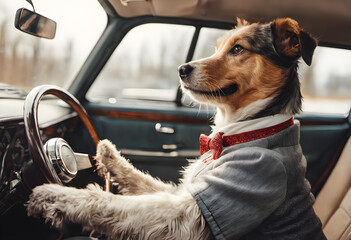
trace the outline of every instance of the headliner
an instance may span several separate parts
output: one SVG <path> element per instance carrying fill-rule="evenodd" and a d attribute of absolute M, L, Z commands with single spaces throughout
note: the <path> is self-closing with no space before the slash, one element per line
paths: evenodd
<path fill-rule="evenodd" d="M 113 7 L 119 16 L 127 18 L 148 15 L 167 17 L 176 17 L 210 21 L 214 21 L 234 23 L 237 16 L 253 22 L 258 21 L 264 22 L 272 20 L 278 17 L 290 17 L 296 19 L 303 28 L 314 35 L 324 44 L 338 45 L 351 48 L 351 16 L 350 12 L 351 6 L 351 1 L 347 0 L 266 0 L 168 0 L 107 0 Z"/>

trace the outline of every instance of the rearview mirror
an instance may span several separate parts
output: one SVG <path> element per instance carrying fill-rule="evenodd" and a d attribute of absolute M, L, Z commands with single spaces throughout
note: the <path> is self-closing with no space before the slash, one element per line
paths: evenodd
<path fill-rule="evenodd" d="M 55 37 L 56 29 L 56 22 L 52 20 L 34 12 L 24 8 L 22 8 L 17 10 L 15 20 L 15 27 L 19 30 L 32 35 L 39 37 L 45 38 L 52 39 Z"/>

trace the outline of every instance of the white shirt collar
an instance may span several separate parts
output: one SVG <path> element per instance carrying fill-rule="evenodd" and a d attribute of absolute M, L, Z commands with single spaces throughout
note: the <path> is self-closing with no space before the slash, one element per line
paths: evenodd
<path fill-rule="evenodd" d="M 229 124 L 219 129 L 216 129 L 216 132 L 211 133 L 209 137 L 213 138 L 217 132 L 224 132 L 224 136 L 242 133 L 244 132 L 265 128 L 270 127 L 281 123 L 286 121 L 292 117 L 291 115 L 283 114 L 276 114 L 278 115 L 269 116 L 256 119 L 248 120 Z"/>

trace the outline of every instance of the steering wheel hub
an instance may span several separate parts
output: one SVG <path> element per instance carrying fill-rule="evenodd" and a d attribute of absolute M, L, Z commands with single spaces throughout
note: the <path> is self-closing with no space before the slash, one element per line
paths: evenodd
<path fill-rule="evenodd" d="M 66 183 L 72 180 L 76 175 L 78 171 L 77 159 L 72 149 L 64 139 L 60 138 L 52 138 L 47 141 L 44 146 L 44 150 L 55 169 L 55 170 L 59 177 L 62 182 Z"/>

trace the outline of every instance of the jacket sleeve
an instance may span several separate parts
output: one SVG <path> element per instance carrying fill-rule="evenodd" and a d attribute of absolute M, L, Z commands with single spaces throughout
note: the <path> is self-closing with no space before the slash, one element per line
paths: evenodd
<path fill-rule="evenodd" d="M 206 187 L 193 194 L 210 228 L 215 239 L 237 239 L 256 228 L 264 220 L 282 203 L 285 198 L 286 193 L 287 179 L 285 168 L 278 154 L 271 150 L 259 148 L 244 149 L 242 149 L 227 154 L 211 163 L 213 164 L 212 169 L 198 175 L 195 180 Z M 205 184 L 200 183 L 205 181 Z"/>

